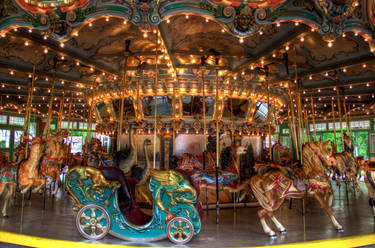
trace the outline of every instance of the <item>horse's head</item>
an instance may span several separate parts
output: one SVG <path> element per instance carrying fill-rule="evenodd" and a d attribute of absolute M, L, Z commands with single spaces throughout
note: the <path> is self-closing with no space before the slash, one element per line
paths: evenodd
<path fill-rule="evenodd" d="M 344 143 L 345 151 L 349 152 L 353 152 L 353 149 L 352 136 L 347 136 L 349 135 L 344 134 L 343 139 Z"/>
<path fill-rule="evenodd" d="M 4 152 L 0 152 L 0 168 L 4 168 L 2 167 L 6 166 L 9 161 L 6 153 Z"/>
<path fill-rule="evenodd" d="M 333 157 L 331 148 L 330 147 L 328 141 L 324 142 L 321 141 L 318 141 L 310 143 L 310 145 L 315 153 L 327 167 L 334 166 L 336 166 L 337 162 L 335 158 Z"/>
<path fill-rule="evenodd" d="M 355 163 L 357 167 L 357 171 L 358 173 L 362 171 L 367 171 L 369 167 L 369 161 L 363 159 L 363 157 L 356 157 L 355 159 Z"/>

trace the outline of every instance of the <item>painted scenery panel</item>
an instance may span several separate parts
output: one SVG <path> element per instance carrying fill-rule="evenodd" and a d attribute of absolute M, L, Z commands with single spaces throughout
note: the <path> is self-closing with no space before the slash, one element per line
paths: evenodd
<path fill-rule="evenodd" d="M 247 111 L 249 107 L 249 101 L 247 100 L 231 98 L 228 98 L 225 102 L 224 108 L 223 117 L 229 118 L 233 117 L 234 118 L 245 118 Z"/>
<path fill-rule="evenodd" d="M 188 116 L 203 115 L 203 98 L 199 96 L 187 96 L 182 98 L 183 110 L 183 114 L 184 116 Z M 206 97 L 206 102 L 205 100 L 206 108 L 206 116 L 212 116 L 214 107 L 214 100 L 210 97 Z"/>
<path fill-rule="evenodd" d="M 160 116 L 171 116 L 172 114 L 172 98 L 168 96 L 158 96 L 157 99 L 157 114 Z M 144 116 L 154 116 L 155 112 L 155 98 L 153 97 L 147 97 L 143 98 L 143 106 Z"/>
<path fill-rule="evenodd" d="M 129 118 L 133 118 L 135 117 L 135 113 L 132 99 L 130 98 L 125 98 L 124 101 L 124 118 L 131 117 Z M 120 116 L 121 103 L 121 99 L 119 99 L 113 101 L 113 105 L 114 109 L 117 114 L 117 116 Z"/>

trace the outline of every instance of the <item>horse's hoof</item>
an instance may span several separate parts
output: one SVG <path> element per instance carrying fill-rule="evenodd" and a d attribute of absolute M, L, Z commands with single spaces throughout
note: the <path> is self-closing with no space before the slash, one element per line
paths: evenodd
<path fill-rule="evenodd" d="M 273 234 L 269 235 L 269 237 L 272 241 L 273 240 L 277 238 L 277 235 L 276 234 Z"/>
<path fill-rule="evenodd" d="M 284 235 L 288 232 L 285 230 L 281 231 L 280 232 L 281 235 Z"/>
<path fill-rule="evenodd" d="M 1 216 L 5 219 L 10 218 L 8 217 L 10 216 L 6 215 Z"/>
<path fill-rule="evenodd" d="M 340 228 L 336 230 L 339 232 L 340 233 L 344 232 L 344 228 Z"/>

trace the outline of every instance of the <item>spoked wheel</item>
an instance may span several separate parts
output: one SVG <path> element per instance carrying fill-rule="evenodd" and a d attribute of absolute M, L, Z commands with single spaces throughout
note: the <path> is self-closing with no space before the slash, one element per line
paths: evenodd
<path fill-rule="evenodd" d="M 110 220 L 108 214 L 105 209 L 97 205 L 91 204 L 93 205 L 88 205 L 80 209 L 76 217 L 76 225 L 78 230 L 83 237 L 87 239 L 93 240 L 97 240 L 101 239 L 108 233 L 110 226 Z"/>
<path fill-rule="evenodd" d="M 173 242 L 177 244 L 184 244 L 190 241 L 194 234 L 194 229 L 192 223 L 187 219 L 183 217 L 174 217 L 169 223 L 167 227 L 167 234 L 169 239 Z"/>

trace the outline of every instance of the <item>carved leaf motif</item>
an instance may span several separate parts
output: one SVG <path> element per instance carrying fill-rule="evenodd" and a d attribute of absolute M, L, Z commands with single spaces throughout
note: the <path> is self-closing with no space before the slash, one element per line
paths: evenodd
<path fill-rule="evenodd" d="M 13 4 L 11 0 L 4 0 L 2 4 L 1 6 L 0 4 L 0 19 L 4 17 L 9 15 L 11 13 L 18 13 L 18 11 L 17 9 Z"/>

